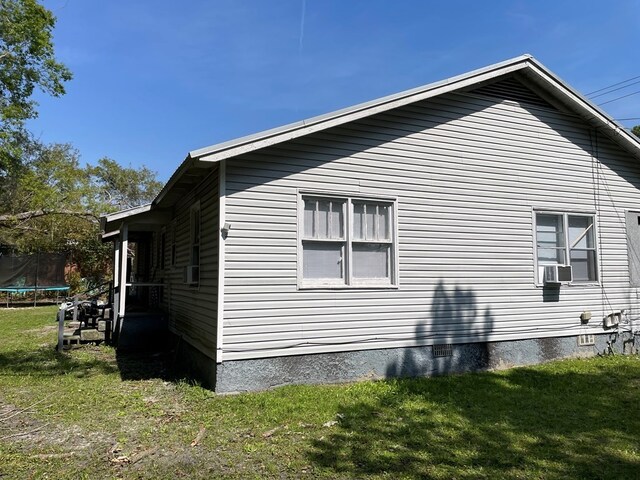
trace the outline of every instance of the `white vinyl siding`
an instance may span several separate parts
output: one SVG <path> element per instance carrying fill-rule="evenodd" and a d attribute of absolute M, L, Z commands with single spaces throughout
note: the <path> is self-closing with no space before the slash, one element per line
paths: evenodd
<path fill-rule="evenodd" d="M 468 94 L 449 94 L 227 160 L 226 221 L 234 225 L 226 241 L 223 360 L 393 347 L 563 336 L 602 331 L 598 318 L 629 306 L 636 293 L 629 286 L 624 210 L 637 209 L 640 199 L 636 185 L 640 185 L 638 162 L 576 117 L 558 111 Z M 298 288 L 299 191 L 368 198 L 396 198 L 397 263 L 401 281 L 397 289 L 302 289 Z M 594 212 L 598 244 L 599 282 L 561 286 L 556 299 L 546 297 L 544 289 L 536 285 L 536 238 L 533 211 Z M 585 327 L 579 323 L 580 312 L 590 309 L 594 319 Z"/>
<path fill-rule="evenodd" d="M 219 238 L 218 221 L 219 208 L 218 197 L 218 169 L 216 168 L 174 207 L 174 219 L 166 225 L 168 238 L 172 239 L 172 245 L 167 253 L 164 294 L 164 309 L 169 314 L 169 329 L 184 341 L 192 345 L 215 361 L 216 348 L 218 304 L 217 300 L 218 288 L 218 242 Z M 195 261 L 193 245 L 198 245 L 199 283 L 195 286 L 186 284 L 184 280 L 185 269 Z M 195 231 L 196 210 L 198 219 L 199 231 Z"/>

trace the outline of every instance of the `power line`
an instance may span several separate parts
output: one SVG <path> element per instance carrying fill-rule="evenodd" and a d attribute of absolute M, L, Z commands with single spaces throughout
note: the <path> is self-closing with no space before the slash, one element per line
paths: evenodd
<path fill-rule="evenodd" d="M 640 83 L 640 79 L 636 81 L 628 84 L 614 89 L 591 96 L 591 99 L 605 95 L 607 95 L 613 92 L 630 87 L 631 86 Z"/>
<path fill-rule="evenodd" d="M 633 77 L 617 83 L 607 86 L 604 87 L 594 91 L 587 93 L 586 96 L 590 96 L 594 94 L 610 88 L 618 86 L 631 81 L 633 80 L 640 79 L 640 74 L 639 76 Z"/>
<path fill-rule="evenodd" d="M 611 103 L 618 100 L 640 93 L 640 90 L 639 90 L 629 94 L 612 99 L 602 103 L 598 104 L 598 106 L 601 106 L 606 104 Z"/>

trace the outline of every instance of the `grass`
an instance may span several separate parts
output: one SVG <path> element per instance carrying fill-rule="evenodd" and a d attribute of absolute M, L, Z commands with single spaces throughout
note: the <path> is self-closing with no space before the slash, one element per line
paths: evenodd
<path fill-rule="evenodd" d="M 407 379 L 328 386 L 293 386 L 260 393 L 221 397 L 188 382 L 169 379 L 160 357 L 119 357 L 109 346 L 87 347 L 59 354 L 54 349 L 56 339 L 55 310 L 50 307 L 0 310 L 0 478 L 258 478 L 343 478 L 528 479 L 637 478 L 640 465 L 640 359 L 635 356 L 562 361 L 532 368 L 425 379 Z"/>

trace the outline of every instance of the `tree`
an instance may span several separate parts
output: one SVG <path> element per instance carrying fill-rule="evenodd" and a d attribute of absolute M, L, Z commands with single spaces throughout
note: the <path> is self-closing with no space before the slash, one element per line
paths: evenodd
<path fill-rule="evenodd" d="M 163 186 L 156 178 L 156 173 L 143 166 L 137 170 L 131 167 L 123 167 L 114 160 L 107 158 L 101 158 L 97 165 L 88 169 L 95 192 L 95 199 L 97 203 L 97 208 L 101 210 L 101 214 L 130 208 L 151 202 Z"/>
<path fill-rule="evenodd" d="M 640 125 L 636 125 L 638 126 L 634 126 L 631 130 L 636 136 L 640 137 Z"/>
<path fill-rule="evenodd" d="M 65 92 L 64 83 L 72 78 L 71 72 L 55 59 L 52 38 L 52 31 L 55 24 L 55 18 L 52 13 L 34 0 L 0 0 L 0 180 L 5 180 L 9 175 L 22 167 L 22 156 L 28 135 L 24 128 L 26 120 L 37 117 L 36 102 L 31 98 L 36 87 L 53 96 L 62 96 Z"/>
<path fill-rule="evenodd" d="M 87 209 L 87 198 L 90 194 L 86 171 L 79 165 L 79 154 L 71 145 L 65 144 L 44 145 L 36 144 L 32 149 L 32 157 L 25 159 L 21 174 L 12 176 L 15 186 L 10 204 L 3 206 L 0 218 L 0 225 L 5 227 L 0 232 L 0 242 L 10 245 L 21 251 L 55 251 L 64 250 L 64 240 L 78 230 L 74 225 L 78 220 L 84 223 L 97 221 L 95 214 Z"/>
<path fill-rule="evenodd" d="M 44 145 L 34 142 L 30 147 L 29 156 L 25 157 L 20 175 L 11 176 L 16 185 L 10 203 L 0 205 L 0 243 L 20 253 L 51 252 L 68 252 L 76 268 L 76 273 L 85 278 L 88 285 L 100 284 L 108 273 L 110 248 L 99 240 L 99 218 L 101 214 L 146 203 L 153 199 L 162 185 L 156 178 L 156 174 L 144 166 L 139 169 L 122 167 L 112 159 L 101 159 L 96 166 L 81 164 L 79 152 L 69 144 Z"/>

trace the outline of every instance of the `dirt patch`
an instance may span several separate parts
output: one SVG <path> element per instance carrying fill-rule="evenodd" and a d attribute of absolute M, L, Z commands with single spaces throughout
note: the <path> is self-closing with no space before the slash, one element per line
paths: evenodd
<path fill-rule="evenodd" d="M 37 419 L 32 416 L 32 408 L 36 407 L 36 403 L 26 408 L 20 408 L 0 401 L 0 442 L 8 442 L 19 445 L 24 451 L 35 450 L 40 450 L 53 447 L 57 450 L 76 452 L 89 449 L 105 448 L 114 443 L 112 436 L 102 432 L 85 432 L 78 426 L 65 427 L 53 422 L 48 422 Z"/>

